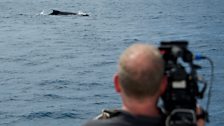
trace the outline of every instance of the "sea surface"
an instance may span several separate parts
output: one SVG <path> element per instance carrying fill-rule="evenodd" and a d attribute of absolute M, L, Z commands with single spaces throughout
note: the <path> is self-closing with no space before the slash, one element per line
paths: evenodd
<path fill-rule="evenodd" d="M 209 107 L 210 121 L 207 126 L 224 126 L 224 98 L 223 94 L 224 90 L 224 25 L 224 0 L 1 0 L 0 3 L 0 126 L 39 126 L 43 125 L 52 126 L 80 126 L 88 120 L 97 115 L 103 108 L 119 108 L 121 103 L 119 96 L 114 92 L 112 79 L 117 67 L 117 60 L 121 52 L 130 45 L 137 42 L 149 43 L 159 47 L 160 41 L 167 40 L 189 40 L 189 49 L 195 53 L 200 53 L 209 57 L 213 60 L 215 68 L 214 73 L 214 80 L 212 89 L 211 102 Z M 47 15 L 53 9 L 75 12 L 81 12 L 88 13 L 90 17 L 74 16 L 51 16 Z M 203 66 L 201 72 L 207 81 L 210 79 L 210 64 L 206 61 L 197 61 L 197 63 Z M 201 106 L 206 106 L 207 94 L 201 102 Z"/>

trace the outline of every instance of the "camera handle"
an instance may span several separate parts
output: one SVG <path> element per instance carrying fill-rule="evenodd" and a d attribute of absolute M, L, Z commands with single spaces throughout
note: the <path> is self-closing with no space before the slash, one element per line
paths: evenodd
<path fill-rule="evenodd" d="M 165 122 L 166 126 L 196 126 L 197 118 L 195 111 L 191 109 L 174 109 L 167 117 Z"/>

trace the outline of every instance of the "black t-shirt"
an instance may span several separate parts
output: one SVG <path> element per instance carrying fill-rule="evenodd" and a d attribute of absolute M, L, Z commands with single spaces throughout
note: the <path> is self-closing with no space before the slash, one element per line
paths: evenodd
<path fill-rule="evenodd" d="M 122 111 L 117 111 L 115 115 L 117 115 L 108 119 L 96 120 L 92 120 L 88 122 L 84 125 L 82 126 L 165 126 L 164 120 L 162 116 L 153 117 L 143 116 L 134 116 L 126 112 Z"/>

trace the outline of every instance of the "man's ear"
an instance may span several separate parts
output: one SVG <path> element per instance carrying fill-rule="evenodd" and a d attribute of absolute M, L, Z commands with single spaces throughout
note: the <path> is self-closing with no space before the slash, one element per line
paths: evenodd
<path fill-rule="evenodd" d="M 162 79 L 161 85 L 160 88 L 161 95 L 164 94 L 167 87 L 167 82 L 168 84 L 167 80 L 167 76 L 164 76 Z"/>
<path fill-rule="evenodd" d="M 117 73 L 114 75 L 114 87 L 116 92 L 119 93 L 121 92 L 120 82 L 119 81 L 119 77 Z"/>

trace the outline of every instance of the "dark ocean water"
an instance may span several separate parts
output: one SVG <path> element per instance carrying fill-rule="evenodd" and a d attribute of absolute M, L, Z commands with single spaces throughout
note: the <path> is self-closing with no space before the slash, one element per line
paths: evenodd
<path fill-rule="evenodd" d="M 190 49 L 195 52 L 198 52 L 210 57 L 214 61 L 215 67 L 215 74 L 214 83 L 210 108 L 210 121 L 209 126 L 220 126 L 224 125 L 224 99 L 223 95 L 224 67 L 224 54 L 223 50 L 224 44 L 224 0 L 218 0 L 126 0 L 54 0 L 1 0 L 0 3 L 0 125 L 5 126 L 38 126 L 42 125 L 55 126 L 66 126 L 71 125 L 78 126 L 99 113 L 104 108 L 115 108 L 120 107 L 120 100 L 113 89 L 112 77 L 116 69 L 116 65 L 117 59 L 122 50 L 136 41 L 140 41 L 157 45 L 163 40 L 175 40 L 182 39 L 190 41 Z M 51 16 L 39 14 L 44 10 L 45 14 L 50 13 L 51 9 L 55 9 L 76 12 L 81 11 L 90 14 L 90 17 L 72 16 Z M 198 62 L 205 67 L 201 73 L 209 79 L 209 72 L 210 68 L 208 62 Z M 202 107 L 207 102 L 202 102 Z"/>

